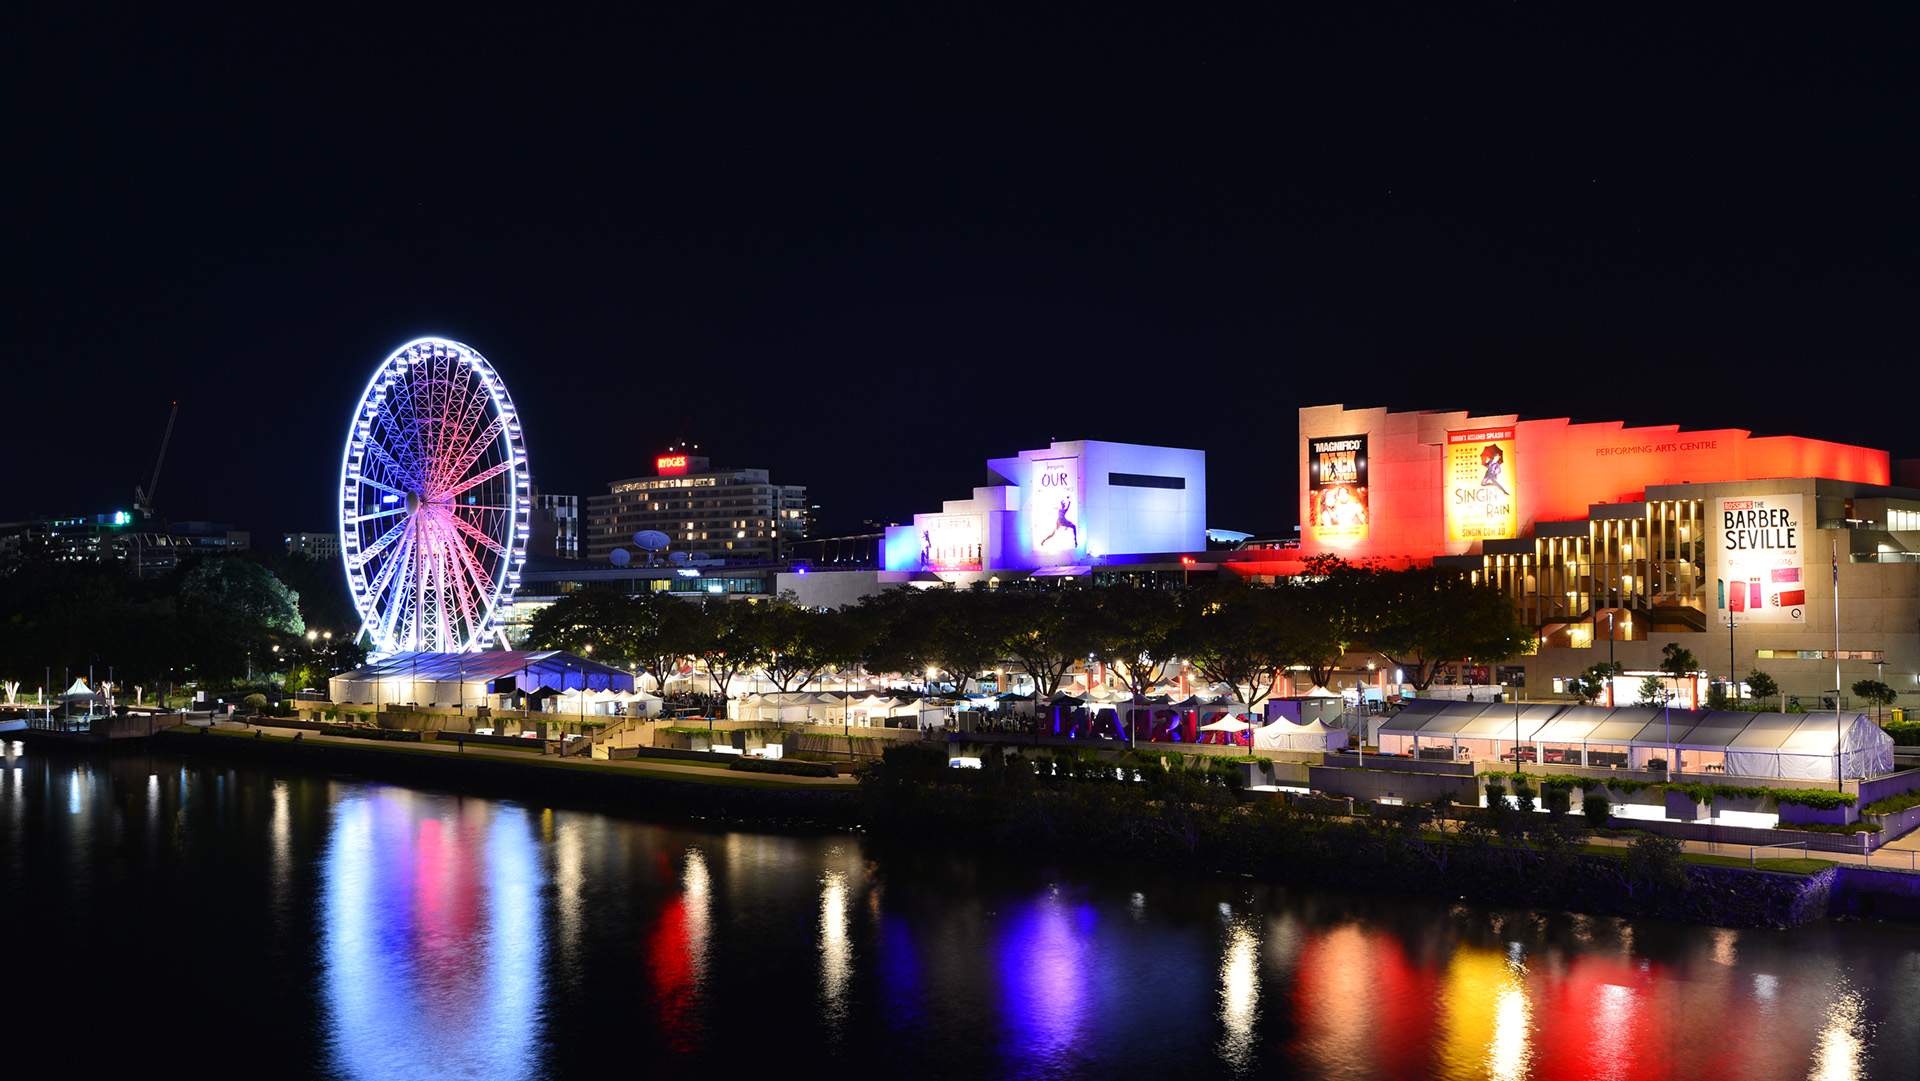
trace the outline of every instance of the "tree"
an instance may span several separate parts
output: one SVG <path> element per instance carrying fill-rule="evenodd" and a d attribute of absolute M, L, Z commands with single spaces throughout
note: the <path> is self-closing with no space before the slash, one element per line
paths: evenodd
<path fill-rule="evenodd" d="M 982 585 L 967 589 L 930 589 L 918 599 L 926 630 L 926 651 L 929 660 L 948 675 L 953 682 L 955 696 L 964 696 L 968 681 L 1006 657 L 1004 647 L 1010 625 L 1006 620 L 1006 610 L 996 604 L 997 598 Z"/>
<path fill-rule="evenodd" d="M 1776 680 L 1766 672 L 1755 669 L 1749 672 L 1745 680 L 1748 689 L 1755 698 L 1764 701 L 1775 696 L 1779 693 L 1779 688 Z"/>
<path fill-rule="evenodd" d="M 1002 652 L 1016 661 L 1033 682 L 1037 700 L 1046 701 L 1056 694 L 1068 671 L 1098 649 L 1099 604 L 1107 590 L 1098 593 L 1080 589 L 1038 590 L 1002 590 L 994 595 L 1003 617 L 997 622 L 1005 636 L 1000 646 Z"/>
<path fill-rule="evenodd" d="M 797 606 L 789 592 L 776 601 L 751 605 L 752 612 L 741 614 L 751 622 L 751 632 L 758 637 L 764 658 L 764 670 L 768 679 L 782 693 L 803 689 L 827 667 L 845 655 L 834 637 L 844 623 L 836 613 L 815 612 Z"/>
<path fill-rule="evenodd" d="M 753 606 L 753 602 L 735 602 L 724 600 L 706 600 L 700 606 L 700 622 L 691 637 L 692 653 L 699 656 L 724 701 L 731 699 L 731 684 L 735 677 L 762 665 L 766 659 L 765 638 L 758 633 L 754 613 L 743 611 Z"/>
<path fill-rule="evenodd" d="M 228 557 L 202 560 L 181 575 L 176 603 L 182 637 L 202 675 L 212 679 L 231 678 L 251 669 L 257 663 L 264 665 L 275 644 L 292 647 L 306 628 L 298 610 L 298 597 L 263 566 L 244 559 Z"/>
<path fill-rule="evenodd" d="M 1660 675 L 1650 674 L 1643 678 L 1638 688 L 1638 705 L 1656 707 L 1665 704 L 1669 699 L 1671 693 Z"/>
<path fill-rule="evenodd" d="M 1207 680 L 1232 686 L 1250 711 L 1270 696 L 1278 671 L 1303 657 L 1306 651 L 1301 643 L 1312 637 L 1300 612 L 1289 607 L 1289 594 L 1281 589 L 1251 587 L 1235 578 L 1190 592 L 1183 599 L 1183 617 L 1178 634 L 1179 650 Z"/>
<path fill-rule="evenodd" d="M 527 640 L 538 648 L 584 653 L 591 649 L 609 660 L 628 657 L 627 646 L 635 607 L 631 598 L 613 590 L 587 589 L 569 594 L 537 612 L 528 624 Z"/>
<path fill-rule="evenodd" d="M 1117 584 L 1100 591 L 1093 605 L 1088 652 L 1100 660 L 1129 690 L 1136 703 L 1167 678 L 1169 667 L 1180 653 L 1183 618 L 1181 600 L 1175 593 Z"/>
<path fill-rule="evenodd" d="M 1700 668 L 1697 660 L 1692 652 L 1676 643 L 1670 642 L 1663 647 L 1662 660 L 1659 667 L 1662 674 L 1674 683 L 1671 693 L 1665 696 L 1664 701 L 1671 701 L 1677 694 L 1677 685 L 1679 680 L 1690 676 Z"/>
<path fill-rule="evenodd" d="M 1289 664 L 1304 665 L 1315 687 L 1326 687 L 1354 641 L 1361 636 L 1368 611 L 1367 596 L 1374 586 L 1373 575 L 1337 557 L 1322 555 L 1308 559 L 1306 574 L 1278 587 L 1285 596 L 1282 629 L 1288 640 Z"/>
<path fill-rule="evenodd" d="M 1582 673 L 1567 682 L 1568 690 L 1588 704 L 1592 704 L 1600 698 L 1613 678 L 1623 670 L 1620 664 L 1609 662 L 1602 662 L 1590 666 Z"/>
<path fill-rule="evenodd" d="M 1864 679 L 1852 684 L 1851 689 L 1854 694 L 1872 704 L 1875 708 L 1876 722 L 1879 718 L 1881 709 L 1895 701 L 1897 696 L 1895 691 L 1888 685 L 1878 680 Z"/>
<path fill-rule="evenodd" d="M 1402 670 L 1405 680 L 1424 692 L 1446 664 L 1468 660 L 1498 661 L 1525 654 L 1533 648 L 1533 633 L 1521 623 L 1511 601 L 1494 587 L 1474 584 L 1466 575 L 1442 568 L 1428 567 L 1403 571 L 1373 572 L 1360 602 L 1367 615 L 1359 636 L 1368 647 Z"/>

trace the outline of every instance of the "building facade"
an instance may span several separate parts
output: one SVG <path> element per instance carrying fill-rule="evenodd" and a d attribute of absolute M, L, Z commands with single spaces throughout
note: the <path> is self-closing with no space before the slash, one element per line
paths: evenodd
<path fill-rule="evenodd" d="M 285 534 L 284 541 L 286 553 L 292 556 L 298 556 L 319 561 L 337 560 L 340 556 L 340 538 L 338 533 L 298 532 Z"/>
<path fill-rule="evenodd" d="M 550 551 L 541 553 L 564 559 L 582 559 L 580 499 L 575 495 L 535 492 L 533 499 L 538 531 L 544 538 L 551 533 Z"/>
<path fill-rule="evenodd" d="M 766 469 L 715 469 L 706 457 L 677 452 L 658 456 L 655 475 L 611 482 L 607 494 L 589 497 L 586 510 L 586 557 L 595 562 L 608 562 L 617 548 L 635 559 L 646 557 L 634 539 L 636 533 L 652 531 L 665 534 L 669 540 L 668 553 L 684 552 L 690 560 L 748 563 L 770 562 L 785 558 L 789 546 L 807 537 L 811 516 L 804 486 L 775 484 Z"/>
<path fill-rule="evenodd" d="M 940 511 L 916 514 L 912 524 L 889 527 L 884 534 L 883 570 L 897 574 L 919 574 L 958 584 L 1012 575 L 1085 576 L 1103 565 L 1137 563 L 1157 555 L 1205 550 L 1206 477 L 1204 451 L 1088 440 L 1075 440 L 987 461 L 987 483 L 966 499 L 945 501 Z"/>
<path fill-rule="evenodd" d="M 1305 407 L 1299 414 L 1300 547 L 1291 551 L 1245 555 L 1234 567 L 1244 573 L 1297 574 L 1314 555 L 1332 555 L 1383 566 L 1435 564 L 1459 569 L 1506 592 L 1540 639 L 1538 652 L 1487 672 L 1538 696 L 1561 692 L 1570 678 L 1603 661 L 1623 667 L 1613 692 L 1628 699 L 1671 642 L 1692 652 L 1706 678 L 1683 688 L 1688 703 L 1708 681 L 1737 686 L 1751 670 L 1763 671 L 1811 709 L 1835 695 L 1835 660 L 1840 664 L 1838 696 L 1850 700 L 1854 681 L 1877 678 L 1920 705 L 1920 490 L 1891 485 L 1893 465 L 1885 451 L 1793 436 L 1758 437 L 1742 430 L 1687 431 L 1440 411 L 1403 413 L 1337 406 Z"/>
<path fill-rule="evenodd" d="M 116 512 L 0 524 L 0 570 L 27 562 L 84 562 L 120 564 L 138 577 L 150 578 L 169 574 L 184 561 L 200 556 L 236 554 L 250 549 L 250 533 L 225 523 L 198 521 L 169 522 L 135 512 Z"/>

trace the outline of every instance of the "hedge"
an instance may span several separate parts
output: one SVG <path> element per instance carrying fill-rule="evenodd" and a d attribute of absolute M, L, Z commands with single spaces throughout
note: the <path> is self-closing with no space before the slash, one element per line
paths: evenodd
<path fill-rule="evenodd" d="M 1881 725 L 1896 745 L 1907 746 L 1920 746 L 1920 722 L 1888 722 Z"/>
<path fill-rule="evenodd" d="M 837 772 L 832 765 L 818 762 L 778 759 L 743 759 L 729 763 L 728 769 L 734 771 L 779 774 L 810 777 L 833 777 Z"/>
<path fill-rule="evenodd" d="M 1874 801 L 1861 809 L 1861 813 L 1880 816 L 1894 814 L 1920 805 L 1920 790 L 1903 793 Z"/>
<path fill-rule="evenodd" d="M 1779 803 L 1789 803 L 1819 809 L 1830 809 L 1852 805 L 1858 801 L 1854 794 L 1823 790 L 1776 789 L 1763 786 L 1697 783 L 1672 783 L 1625 778 L 1594 778 L 1565 775 L 1538 776 L 1500 772 L 1489 772 L 1481 775 L 1490 779 L 1510 780 L 1517 790 L 1531 783 L 1543 791 L 1601 786 L 1610 791 L 1626 794 L 1649 790 L 1685 792 L 1697 802 L 1707 802 L 1715 798 L 1737 799 L 1772 798 Z M 1907 807 L 1920 804 L 1919 798 Z"/>

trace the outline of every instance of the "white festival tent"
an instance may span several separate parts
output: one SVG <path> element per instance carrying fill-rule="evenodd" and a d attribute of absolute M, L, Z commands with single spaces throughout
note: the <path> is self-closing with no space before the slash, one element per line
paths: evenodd
<path fill-rule="evenodd" d="M 1253 746 L 1257 749 L 1323 752 L 1340 750 L 1348 744 L 1348 734 L 1344 729 L 1328 727 L 1316 719 L 1300 725 L 1283 718 L 1253 730 Z"/>
<path fill-rule="evenodd" d="M 1676 772 L 1817 781 L 1834 779 L 1837 765 L 1843 777 L 1873 776 L 1893 771 L 1893 740 L 1864 713 L 1766 713 L 1543 705 L 1521 706 L 1421 699 L 1380 725 L 1377 736 L 1382 753 L 1492 761 L 1513 761 L 1516 742 L 1522 749 L 1520 760 L 1603 768 L 1660 769 L 1671 753 Z"/>
<path fill-rule="evenodd" d="M 1197 731 L 1208 732 L 1238 733 L 1247 731 L 1255 726 L 1245 721 L 1234 718 L 1226 718 L 1197 727 Z"/>

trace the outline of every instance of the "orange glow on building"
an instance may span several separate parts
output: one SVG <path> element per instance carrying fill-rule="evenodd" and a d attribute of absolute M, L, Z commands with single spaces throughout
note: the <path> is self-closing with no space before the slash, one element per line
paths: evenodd
<path fill-rule="evenodd" d="M 1531 536 L 1537 523 L 1586 519 L 1591 505 L 1642 501 L 1649 486 L 1810 477 L 1879 485 L 1891 484 L 1891 462 L 1885 451 L 1794 436 L 1755 436 L 1741 429 L 1686 431 L 1675 425 L 1629 428 L 1622 422 L 1575 423 L 1566 418 L 1521 421 L 1514 415 L 1479 416 L 1465 412 L 1391 412 L 1383 408 L 1351 409 L 1336 405 L 1301 409 L 1299 448 L 1301 543 L 1297 558 L 1333 553 L 1351 559 L 1398 557 L 1422 560 L 1474 552 L 1479 542 L 1448 515 L 1455 477 L 1447 472 L 1448 446 L 1475 432 L 1511 428 L 1510 451 L 1494 481 L 1512 485 L 1516 536 Z M 1336 437 L 1365 437 L 1368 454 L 1369 528 L 1358 537 L 1313 528 L 1309 505 L 1308 448 L 1312 441 Z"/>

